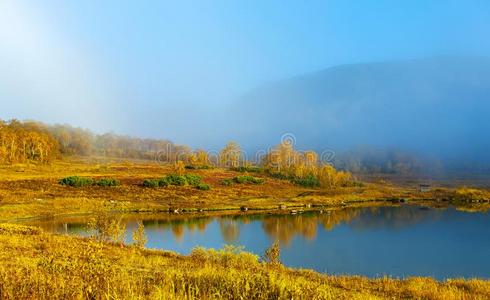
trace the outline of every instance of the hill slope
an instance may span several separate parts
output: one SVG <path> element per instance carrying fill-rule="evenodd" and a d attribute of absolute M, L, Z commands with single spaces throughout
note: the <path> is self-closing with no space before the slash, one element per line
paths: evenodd
<path fill-rule="evenodd" d="M 445 57 L 403 61 L 349 65 L 344 65 L 290 79 L 264 85 L 245 95 L 238 105 L 239 117 L 243 141 L 264 145 L 276 140 L 286 132 L 295 134 L 299 145 L 320 149 L 327 147 L 340 150 L 347 149 L 357 145 L 368 145 L 382 147 L 396 147 L 449 159 L 474 160 L 483 158 L 490 149 L 490 143 L 486 136 L 490 126 L 487 116 L 490 111 L 490 59 L 478 58 Z"/>

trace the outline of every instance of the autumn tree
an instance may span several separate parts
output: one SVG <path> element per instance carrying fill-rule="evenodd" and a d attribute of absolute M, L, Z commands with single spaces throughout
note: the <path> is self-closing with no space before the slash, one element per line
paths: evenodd
<path fill-rule="evenodd" d="M 210 165 L 210 160 L 207 152 L 201 149 L 199 149 L 196 154 L 197 160 L 197 164 L 200 166 L 206 166 Z"/>
<path fill-rule="evenodd" d="M 353 180 L 352 176 L 349 172 L 341 171 L 337 171 L 333 166 L 328 164 L 320 165 L 318 155 L 315 151 L 309 150 L 304 152 L 295 150 L 292 144 L 286 141 L 278 145 L 268 152 L 263 159 L 263 166 L 268 172 L 274 175 L 278 175 L 284 178 L 287 178 L 298 184 L 310 187 L 321 186 L 325 188 L 330 188 L 349 185 Z"/>
<path fill-rule="evenodd" d="M 1 121 L 0 126 L 0 163 L 9 164 L 30 161 L 48 162 L 59 155 L 59 149 L 58 142 L 50 135 L 42 124 L 34 122 L 20 122 L 16 120 L 12 120 L 8 122 Z"/>
<path fill-rule="evenodd" d="M 332 165 L 328 164 L 324 164 L 319 170 L 318 175 L 319 180 L 322 187 L 330 188 L 342 186 L 347 186 L 353 182 L 353 178 L 351 173 L 344 171 L 337 171 Z"/>
<path fill-rule="evenodd" d="M 174 172 L 178 175 L 183 175 L 185 172 L 185 163 L 183 161 L 179 160 L 174 164 Z"/>
<path fill-rule="evenodd" d="M 241 159 L 241 150 L 239 145 L 235 142 L 229 142 L 220 152 L 220 158 L 219 156 L 220 165 L 224 167 L 238 167 Z"/>
<path fill-rule="evenodd" d="M 300 152 L 295 150 L 291 143 L 283 142 L 282 143 L 273 148 L 264 158 L 263 165 L 269 172 L 279 174 L 285 177 L 292 177 L 303 178 L 311 175 L 315 176 L 317 171 L 318 155 L 313 151 Z"/>

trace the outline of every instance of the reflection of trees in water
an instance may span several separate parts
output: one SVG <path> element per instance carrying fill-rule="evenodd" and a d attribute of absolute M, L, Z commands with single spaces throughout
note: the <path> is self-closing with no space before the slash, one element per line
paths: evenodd
<path fill-rule="evenodd" d="M 446 212 L 440 209 L 433 209 L 423 208 L 416 206 L 400 206 L 398 207 L 380 207 L 365 209 L 363 209 L 355 221 L 351 223 L 351 227 L 357 230 L 386 228 L 393 229 L 399 229 L 417 224 L 422 222 L 440 219 Z"/>
<path fill-rule="evenodd" d="M 322 216 L 319 220 L 325 230 L 329 231 L 334 229 L 337 226 L 343 223 L 350 223 L 354 219 L 361 213 L 361 209 L 357 208 L 348 208 L 346 209 L 332 211 L 327 214 Z"/>
<path fill-rule="evenodd" d="M 321 214 L 317 213 L 313 213 L 293 216 L 289 215 L 269 217 L 264 217 L 262 225 L 265 233 L 273 240 L 278 239 L 282 244 L 289 245 L 292 239 L 296 236 L 301 236 L 308 240 L 315 239 L 317 232 L 317 224 L 321 224 L 324 229 L 328 231 L 332 230 L 337 226 L 341 224 L 348 224 L 355 229 L 367 229 L 384 228 L 397 229 L 413 225 L 421 222 L 438 219 L 443 216 L 444 211 L 435 209 L 422 209 L 416 206 L 404 206 L 394 207 L 349 208 L 343 209 Z"/>
<path fill-rule="evenodd" d="M 153 220 L 148 220 L 142 221 L 146 229 L 168 230 L 172 231 L 174 238 L 178 241 L 182 241 L 186 230 L 190 232 L 204 232 L 208 224 L 212 222 L 213 219 L 209 217 L 199 218 L 194 218 L 190 217 L 176 220 L 175 219 Z"/>
<path fill-rule="evenodd" d="M 162 231 L 171 231 L 177 241 L 183 241 L 186 229 L 190 232 L 204 232 L 208 224 L 216 219 L 220 227 L 221 235 L 226 243 L 233 243 L 238 240 L 242 226 L 254 222 L 261 222 L 263 230 L 271 240 L 278 240 L 284 245 L 289 245 L 295 236 L 300 236 L 308 240 L 312 240 L 316 238 L 319 223 L 327 231 L 333 230 L 337 226 L 341 224 L 349 224 L 352 228 L 359 230 L 383 228 L 398 229 L 426 221 L 440 219 L 446 212 L 436 209 L 421 209 L 420 207 L 403 205 L 399 206 L 360 208 L 348 208 L 321 213 L 315 212 L 309 212 L 298 215 L 241 215 L 217 217 L 195 217 L 191 216 L 185 217 L 181 216 L 177 219 L 171 216 L 145 220 L 143 222 L 145 229 L 154 229 Z M 57 220 L 53 219 L 40 222 L 32 222 L 32 225 L 37 225 L 48 231 L 59 232 L 83 233 L 87 230 L 84 223 L 81 219 L 71 220 Z M 129 217 L 125 221 L 129 223 L 140 219 L 136 217 Z"/>
<path fill-rule="evenodd" d="M 240 222 L 234 219 L 224 218 L 219 218 L 218 220 L 220 227 L 221 233 L 223 238 L 226 243 L 230 244 L 234 242 L 239 239 L 238 238 L 240 233 Z"/>
<path fill-rule="evenodd" d="M 312 240 L 316 238 L 318 224 L 321 224 L 325 230 L 331 230 L 336 226 L 343 222 L 349 222 L 360 213 L 356 210 L 341 210 L 328 213 L 312 213 L 292 216 L 288 215 L 269 217 L 264 218 L 263 221 L 262 226 L 267 235 L 273 240 L 279 240 L 282 244 L 289 245 L 292 239 L 296 236 L 301 236 L 308 240 Z"/>
<path fill-rule="evenodd" d="M 50 232 L 60 233 L 81 234 L 86 233 L 88 228 L 86 224 L 87 224 L 88 220 L 86 221 L 80 221 L 80 219 L 60 219 L 52 218 L 54 219 L 41 220 L 37 220 L 32 222 L 28 222 L 27 225 L 36 226 L 40 227 L 44 230 Z"/>
<path fill-rule="evenodd" d="M 172 224 L 171 228 L 173 235 L 176 240 L 180 242 L 183 240 L 184 232 L 184 227 L 182 223 L 175 223 L 177 224 Z"/>
<path fill-rule="evenodd" d="M 270 218 L 266 218 L 263 220 L 262 227 L 264 230 L 272 240 L 279 240 L 283 244 L 289 245 L 291 241 L 295 235 L 301 235 L 310 240 L 314 239 L 316 235 L 317 223 L 317 218 L 309 216 L 302 216 L 281 216 Z"/>

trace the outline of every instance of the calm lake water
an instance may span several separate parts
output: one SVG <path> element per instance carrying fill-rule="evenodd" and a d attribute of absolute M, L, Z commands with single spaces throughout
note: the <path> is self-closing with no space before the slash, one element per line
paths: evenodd
<path fill-rule="evenodd" d="M 311 212 L 297 215 L 246 215 L 229 217 L 196 217 L 191 215 L 174 217 L 164 214 L 150 217 L 142 215 L 124 217 L 123 221 L 127 224 L 128 243 L 139 219 L 143 219 L 148 240 L 147 247 L 171 250 L 185 254 L 189 253 L 194 247 L 219 248 L 226 244 L 241 245 L 248 251 L 261 255 L 273 241 L 279 240 L 281 245 L 281 261 L 288 266 L 307 268 L 332 274 L 358 274 L 373 277 L 388 275 L 396 277 L 419 276 L 431 276 L 439 279 L 459 277 L 473 277 L 490 278 L 490 215 L 486 213 L 471 213 L 458 211 L 453 208 L 436 209 L 407 205 L 374 208 L 348 208 L 328 213 Z M 81 235 L 90 234 L 85 227 L 86 218 L 43 221 L 34 223 L 50 231 Z"/>

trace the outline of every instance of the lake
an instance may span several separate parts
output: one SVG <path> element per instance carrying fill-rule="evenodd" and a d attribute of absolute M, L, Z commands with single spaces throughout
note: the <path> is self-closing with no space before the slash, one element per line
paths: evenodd
<path fill-rule="evenodd" d="M 136 228 L 138 219 L 143 221 L 148 239 L 147 247 L 170 250 L 185 254 L 189 253 L 194 247 L 219 248 L 226 244 L 241 245 L 245 250 L 261 255 L 275 240 L 279 240 L 281 247 L 281 260 L 285 265 L 298 268 L 306 268 L 331 274 L 365 275 L 371 277 L 377 277 L 387 275 L 401 278 L 411 276 L 431 276 L 438 279 L 461 277 L 471 277 L 490 278 L 490 214 L 479 212 L 474 213 L 459 211 L 453 208 L 437 209 L 405 204 L 370 208 L 347 208 L 325 212 L 308 212 L 296 215 L 282 214 L 244 215 L 213 217 L 198 217 L 192 214 L 175 216 L 167 214 L 147 216 L 140 214 L 122 217 L 127 226 L 127 240 L 131 243 L 131 233 Z M 86 227 L 87 217 L 58 219 L 30 222 L 49 231 L 86 236 L 91 233 Z"/>

